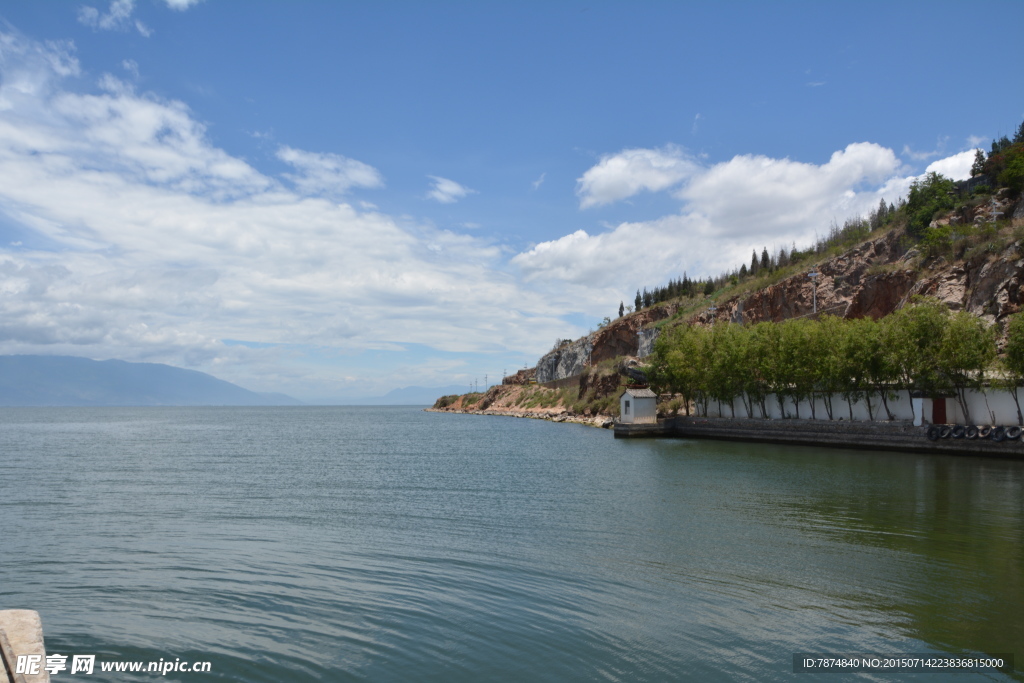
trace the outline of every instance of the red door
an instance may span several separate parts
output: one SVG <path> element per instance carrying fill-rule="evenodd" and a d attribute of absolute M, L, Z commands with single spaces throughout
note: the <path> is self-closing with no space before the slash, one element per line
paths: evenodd
<path fill-rule="evenodd" d="M 933 409 L 932 424 L 947 424 L 946 409 L 946 398 L 937 398 L 933 400 Z"/>

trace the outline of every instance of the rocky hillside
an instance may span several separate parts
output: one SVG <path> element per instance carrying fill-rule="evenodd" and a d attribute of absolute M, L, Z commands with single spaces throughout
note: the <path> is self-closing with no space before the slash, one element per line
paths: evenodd
<path fill-rule="evenodd" d="M 541 383 L 579 375 L 587 365 L 623 356 L 643 357 L 649 354 L 659 329 L 653 325 L 671 318 L 670 324 L 710 324 L 716 321 L 752 322 L 775 321 L 814 315 L 815 284 L 807 274 L 812 268 L 821 274 L 817 279 L 817 313 L 849 318 L 881 318 L 905 304 L 912 296 L 920 294 L 941 299 L 953 310 L 963 309 L 994 323 L 1022 309 L 1021 284 L 1024 279 L 1024 252 L 1021 239 L 1013 239 L 1024 220 L 1024 200 L 1014 203 L 999 195 L 991 202 L 938 219 L 933 225 L 985 223 L 997 215 L 1012 216 L 1011 224 L 985 242 L 961 244 L 962 252 L 930 255 L 913 246 L 902 230 L 895 229 L 817 264 L 810 263 L 794 274 L 768 286 L 750 291 L 724 292 L 714 299 L 669 301 L 620 318 L 596 332 L 575 341 L 564 343 L 541 358 L 533 375 Z"/>
<path fill-rule="evenodd" d="M 624 316 L 580 339 L 563 341 L 539 360 L 535 368 L 521 370 L 485 394 L 442 398 L 434 407 L 439 410 L 539 417 L 603 424 L 614 417 L 622 384 L 644 381 L 641 358 L 649 354 L 660 329 L 669 324 L 710 325 L 717 321 L 752 323 L 828 314 L 848 318 L 882 318 L 907 303 L 914 295 L 926 295 L 943 301 L 953 310 L 965 310 L 995 325 L 1022 309 L 1021 283 L 1024 279 L 1024 200 L 1005 189 L 990 196 L 969 194 L 971 200 L 931 222 L 924 238 L 910 239 L 905 222 L 877 232 L 852 248 L 810 259 L 761 279 L 733 282 L 707 297 L 679 297 Z M 807 274 L 813 270 L 819 273 L 815 283 Z"/>

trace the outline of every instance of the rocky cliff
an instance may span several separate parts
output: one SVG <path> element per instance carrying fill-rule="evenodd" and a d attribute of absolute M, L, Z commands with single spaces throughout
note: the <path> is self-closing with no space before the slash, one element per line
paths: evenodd
<path fill-rule="evenodd" d="M 809 278 L 806 270 L 759 290 L 740 294 L 716 303 L 716 311 L 703 310 L 679 321 L 703 326 L 718 321 L 752 323 L 826 314 L 849 318 L 881 318 L 899 308 L 917 293 L 938 298 L 955 310 L 963 309 L 994 323 L 1022 309 L 1021 283 L 1024 279 L 1024 240 L 996 248 L 997 241 L 971 249 L 954 261 L 941 256 L 925 258 L 900 231 L 892 231 L 818 264 L 816 283 Z M 622 356 L 644 357 L 651 352 L 659 330 L 651 324 L 677 315 L 681 301 L 660 304 L 620 318 L 592 334 L 552 350 L 537 363 L 536 379 L 543 382 L 579 375 L 587 365 Z M 999 195 L 993 201 L 938 220 L 932 225 L 981 224 L 999 216 L 1013 217 L 1018 224 L 1024 217 L 1024 200 L 1014 203 Z"/>

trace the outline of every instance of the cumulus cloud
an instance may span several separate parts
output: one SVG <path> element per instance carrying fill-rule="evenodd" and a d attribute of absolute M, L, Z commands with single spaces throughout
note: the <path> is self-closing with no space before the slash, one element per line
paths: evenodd
<path fill-rule="evenodd" d="M 687 271 L 694 276 L 713 275 L 749 260 L 752 249 L 809 242 L 816 234 L 824 234 L 833 220 L 841 222 L 847 217 L 869 212 L 882 197 L 894 201 L 914 178 L 900 175 L 902 167 L 892 150 L 870 143 L 856 143 L 834 153 L 824 165 L 746 154 L 706 168 L 688 169 L 687 182 L 673 193 L 681 202 L 680 213 L 651 221 L 623 223 L 605 232 L 590 234 L 581 230 L 556 240 L 544 242 L 512 258 L 528 280 L 557 280 L 580 292 L 613 287 L 616 282 L 650 286 Z M 639 250 L 645 255 L 642 261 L 635 257 Z"/>
<path fill-rule="evenodd" d="M 91 6 L 84 6 L 79 9 L 78 20 L 82 24 L 98 30 L 106 30 L 125 31 L 135 28 L 142 36 L 149 37 L 152 32 L 143 22 L 134 18 L 135 0 L 112 0 L 107 11 L 103 12 Z"/>
<path fill-rule="evenodd" d="M 926 168 L 925 173 L 936 172 L 958 181 L 967 179 L 971 177 L 971 168 L 973 164 L 977 149 L 970 149 L 965 151 L 943 159 L 938 160 L 932 163 Z"/>
<path fill-rule="evenodd" d="M 502 347 L 540 351 L 538 340 L 573 332 L 559 318 L 567 302 L 524 287 L 501 268 L 505 252 L 488 241 L 312 194 L 329 189 L 378 186 L 382 181 L 376 169 L 340 156 L 282 147 L 278 154 L 295 168 L 294 189 L 211 144 L 204 127 L 185 104 L 140 92 L 109 75 L 94 93 L 62 88 L 62 76 L 78 71 L 65 46 L 46 46 L 11 33 L 0 38 L 0 214 L 47 249 L 0 246 L 0 353 L 41 352 L 165 362 L 206 370 L 256 388 L 276 388 L 254 380 L 254 363 L 268 376 L 292 383 L 347 381 L 352 369 L 302 366 L 287 349 L 328 349 L 335 355 L 412 344 L 445 352 L 486 352 Z M 448 197 L 470 192 L 447 189 Z"/>
<path fill-rule="evenodd" d="M 427 197 L 436 201 L 447 204 L 456 202 L 467 195 L 476 193 L 476 190 L 471 189 L 460 184 L 452 180 L 436 176 L 428 176 L 433 182 L 433 187 L 427 192 Z"/>
<path fill-rule="evenodd" d="M 604 205 L 631 197 L 643 191 L 657 192 L 677 185 L 699 170 L 699 165 L 680 148 L 672 146 L 659 149 L 627 149 L 616 154 L 603 156 L 598 164 L 588 170 L 578 179 L 576 192 L 582 209 Z"/>
<path fill-rule="evenodd" d="M 354 187 L 375 188 L 384 186 L 383 177 L 375 168 L 359 161 L 335 154 L 309 152 L 282 145 L 277 152 L 278 158 L 293 166 L 299 172 L 295 174 L 285 174 L 301 193 L 313 195 L 334 195 L 341 194 Z"/>
<path fill-rule="evenodd" d="M 165 0 L 168 7 L 175 10 L 183 11 L 195 5 L 199 4 L 202 0 Z"/>

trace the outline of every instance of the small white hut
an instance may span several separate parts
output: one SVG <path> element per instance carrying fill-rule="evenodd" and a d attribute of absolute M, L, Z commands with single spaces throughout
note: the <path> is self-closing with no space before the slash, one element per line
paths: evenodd
<path fill-rule="evenodd" d="M 657 395 L 650 389 L 646 387 L 640 388 L 628 387 L 620 398 L 620 423 L 657 423 Z"/>

